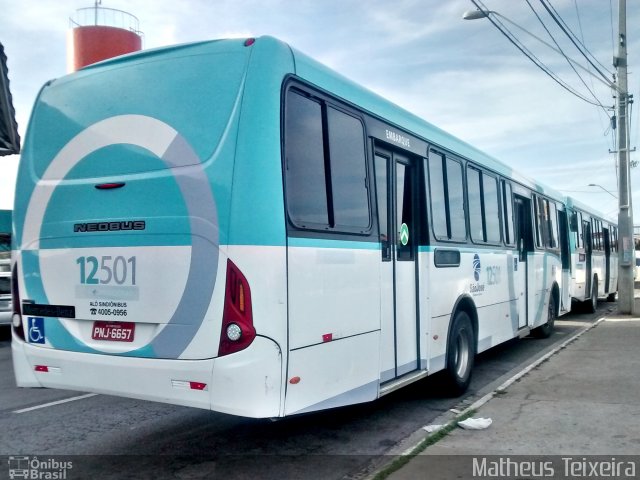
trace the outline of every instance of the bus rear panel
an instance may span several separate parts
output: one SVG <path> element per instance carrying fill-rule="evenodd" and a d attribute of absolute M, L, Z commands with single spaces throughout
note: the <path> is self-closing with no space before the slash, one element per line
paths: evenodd
<path fill-rule="evenodd" d="M 13 274 L 22 322 L 14 329 L 13 356 L 18 385 L 84 390 L 168 402 L 250 416 L 279 416 L 281 410 L 282 346 L 286 344 L 284 225 L 282 213 L 282 185 L 280 164 L 265 160 L 279 157 L 279 84 L 291 67 L 289 55 L 276 54 L 285 48 L 278 42 L 267 39 L 252 47 L 240 40 L 209 42 L 140 53 L 107 61 L 45 85 L 33 111 L 20 168 L 16 195 Z M 260 56 L 281 58 L 267 76 L 261 71 Z M 268 282 L 270 291 L 252 286 Z M 266 88 L 260 97 L 255 92 Z"/>

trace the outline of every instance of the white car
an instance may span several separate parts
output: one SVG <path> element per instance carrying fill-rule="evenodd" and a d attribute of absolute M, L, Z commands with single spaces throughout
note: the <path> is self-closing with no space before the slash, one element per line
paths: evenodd
<path fill-rule="evenodd" d="M 11 323 L 12 311 L 11 284 L 11 276 L 10 265 L 8 261 L 4 262 L 0 259 L 0 325 Z"/>

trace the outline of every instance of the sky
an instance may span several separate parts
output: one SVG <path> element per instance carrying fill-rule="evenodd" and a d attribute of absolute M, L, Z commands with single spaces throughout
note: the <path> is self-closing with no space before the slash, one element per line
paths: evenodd
<path fill-rule="evenodd" d="M 538 37 L 534 38 L 509 23 L 505 23 L 536 57 L 580 95 L 603 106 L 594 106 L 566 91 L 515 48 L 487 19 L 462 20 L 463 12 L 476 9 L 471 0 L 259 0 L 102 0 L 102 7 L 125 10 L 138 17 L 144 36 L 144 49 L 214 38 L 276 36 L 346 76 L 495 157 L 525 175 L 572 196 L 615 219 L 617 215 L 617 172 L 614 139 L 609 119 L 614 102 L 611 89 L 596 79 L 597 74 L 547 14 L 540 0 L 483 0 L 485 6 Z M 0 0 L 0 38 L 8 58 L 9 75 L 20 135 L 24 143 L 29 116 L 38 91 L 46 81 L 67 74 L 67 35 L 70 17 L 80 8 L 94 6 L 91 0 Z M 610 79 L 617 36 L 617 0 L 547 0 L 602 66 L 594 62 Z M 640 10 L 640 2 L 628 1 L 627 11 L 629 67 L 629 89 L 640 101 L 640 76 L 635 69 L 640 63 Z M 0 157 L 0 209 L 12 209 L 19 156 Z M 635 225 L 640 224 L 640 166 L 631 170 Z M 579 78 L 564 57 L 539 41 L 554 45 L 553 41 L 530 7 L 538 13 L 564 53 L 593 74 L 578 68 Z M 640 137 L 638 108 L 634 108 L 630 132 L 632 149 Z M 640 153 L 631 153 L 631 160 L 640 160 Z"/>

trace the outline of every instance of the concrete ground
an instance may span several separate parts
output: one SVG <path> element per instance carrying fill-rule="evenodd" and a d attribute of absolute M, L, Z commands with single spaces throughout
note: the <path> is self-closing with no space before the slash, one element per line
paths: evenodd
<path fill-rule="evenodd" d="M 561 457 L 578 459 L 577 469 L 583 474 L 581 465 L 588 469 L 582 457 L 601 455 L 603 461 L 614 462 L 620 469 L 618 478 L 625 478 L 631 465 L 615 463 L 626 455 L 640 455 L 640 317 L 612 315 L 600 322 L 517 381 L 482 405 L 473 416 L 492 419 L 492 425 L 484 430 L 464 430 L 458 427 L 441 440 L 427 448 L 389 478 L 396 480 L 423 478 L 470 478 L 488 473 L 472 469 L 482 467 L 482 458 L 502 460 L 521 455 L 556 455 L 556 478 L 571 478 L 565 470 L 573 460 L 562 460 Z M 635 457 L 634 477 L 640 474 L 640 457 Z M 519 475 L 536 477 L 535 473 L 519 471 Z M 640 312 L 640 299 L 636 298 L 636 312 Z M 490 461 L 484 466 L 499 465 Z"/>

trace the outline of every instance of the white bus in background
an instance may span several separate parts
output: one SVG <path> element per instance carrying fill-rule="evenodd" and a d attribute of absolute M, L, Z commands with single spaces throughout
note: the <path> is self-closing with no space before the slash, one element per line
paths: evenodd
<path fill-rule="evenodd" d="M 570 225 L 571 272 L 570 295 L 574 301 L 583 302 L 589 312 L 596 312 L 598 298 L 605 298 L 609 301 L 615 301 L 618 285 L 618 232 L 616 224 L 610 220 L 606 219 L 600 214 L 569 196 L 566 201 Z"/>
<path fill-rule="evenodd" d="M 10 259 L 0 257 L 0 325 L 10 325 L 13 308 L 12 309 L 11 288 L 11 276 Z"/>

